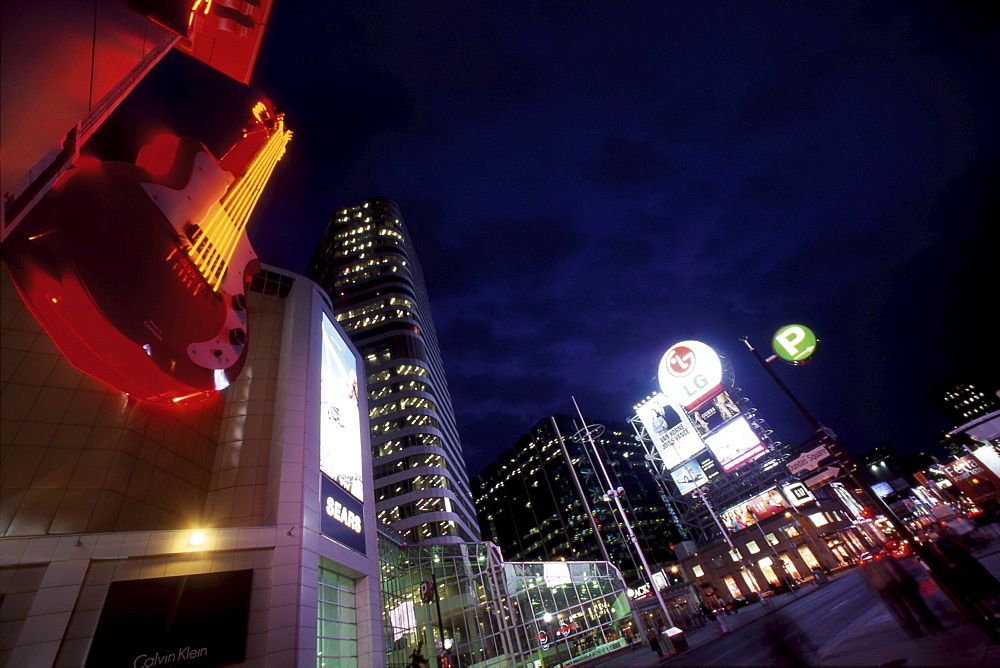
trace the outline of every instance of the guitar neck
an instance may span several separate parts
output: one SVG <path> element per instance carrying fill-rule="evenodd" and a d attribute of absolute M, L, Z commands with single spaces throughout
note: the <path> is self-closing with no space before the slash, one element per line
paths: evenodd
<path fill-rule="evenodd" d="M 230 186 L 219 202 L 219 206 L 213 207 L 197 225 L 198 232 L 192 243 L 189 254 L 193 263 L 213 291 L 218 291 L 239 242 L 245 232 L 248 221 L 276 165 L 284 154 L 286 146 L 292 135 L 284 126 L 283 116 L 276 116 L 270 129 L 261 128 L 257 132 L 265 132 L 268 136 L 262 147 L 247 164 L 243 172 Z M 249 141 L 252 133 L 240 141 Z"/>

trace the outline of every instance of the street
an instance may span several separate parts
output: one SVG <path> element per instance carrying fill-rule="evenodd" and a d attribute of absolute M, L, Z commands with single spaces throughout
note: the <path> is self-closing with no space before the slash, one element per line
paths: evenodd
<path fill-rule="evenodd" d="M 757 621 L 720 637 L 704 646 L 679 655 L 671 663 L 675 665 L 771 665 L 778 662 L 774 640 L 787 640 L 788 646 L 804 654 L 813 653 L 835 639 L 853 621 L 865 615 L 882 603 L 867 589 L 860 570 L 856 569 L 813 591 L 806 590 L 799 598 Z M 726 621 L 737 621 L 738 615 L 733 616 L 725 617 Z M 804 662 L 809 663 L 809 656 L 804 656 Z"/>
<path fill-rule="evenodd" d="M 645 646 L 589 665 L 598 666 L 643 666 L 666 665 L 692 666 L 801 665 L 883 665 L 887 663 L 919 665 L 998 665 L 1000 646 L 991 644 L 980 629 L 962 619 L 914 558 L 901 562 L 918 580 L 921 592 L 944 626 L 945 631 L 911 639 L 882 602 L 867 586 L 861 568 L 841 574 L 824 586 L 809 585 L 794 594 L 784 594 L 765 604 L 757 603 L 723 619 L 734 631 L 722 635 L 714 624 L 687 633 L 691 648 L 669 658 L 659 659 Z M 976 554 L 981 562 L 995 575 L 1000 573 L 1000 543 Z"/>

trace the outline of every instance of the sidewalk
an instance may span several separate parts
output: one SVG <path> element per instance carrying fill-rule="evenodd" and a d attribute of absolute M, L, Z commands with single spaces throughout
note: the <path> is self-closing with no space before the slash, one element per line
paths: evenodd
<path fill-rule="evenodd" d="M 723 617 L 730 632 L 749 625 L 783 607 L 808 595 L 818 588 L 810 586 L 789 594 L 785 594 L 741 608 L 737 614 Z M 665 656 L 661 659 L 644 643 L 632 649 L 620 650 L 610 657 L 605 656 L 584 664 L 579 664 L 580 668 L 631 667 L 669 665 L 672 657 Z M 698 648 L 708 644 L 722 635 L 717 624 L 711 621 L 701 628 L 686 632 L 684 637 L 688 644 L 689 650 Z"/>
<path fill-rule="evenodd" d="M 883 605 L 876 606 L 869 614 L 861 618 L 819 649 L 816 665 L 907 665 L 1000 666 L 1000 645 L 991 643 L 984 632 L 960 617 L 943 593 L 935 589 L 928 601 L 945 625 L 945 631 L 914 639 L 909 638 Z M 995 576 L 1000 577 L 1000 541 L 994 541 L 990 546 L 973 554 Z"/>
<path fill-rule="evenodd" d="M 981 630 L 962 619 L 942 593 L 929 582 L 925 585 L 933 588 L 927 601 L 943 621 L 946 630 L 915 639 L 910 638 L 882 604 L 878 604 L 820 647 L 812 658 L 811 665 L 848 666 L 936 666 L 1000 666 L 1000 645 L 993 644 Z M 659 658 L 646 644 L 580 665 L 588 668 L 658 666 L 666 666 L 672 664 L 672 657 Z M 740 610 L 739 614 L 724 617 L 731 631 L 746 626 L 817 590 L 815 586 L 795 593 L 778 596 L 767 603 L 758 603 Z M 713 623 L 685 634 L 690 650 L 705 646 L 721 635 L 717 625 Z M 975 552 L 976 556 L 991 573 L 1000 578 L 1000 541 L 994 541 L 989 547 Z"/>

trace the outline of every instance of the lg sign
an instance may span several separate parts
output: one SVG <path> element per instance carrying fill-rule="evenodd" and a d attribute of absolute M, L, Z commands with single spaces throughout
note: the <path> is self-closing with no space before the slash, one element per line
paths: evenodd
<path fill-rule="evenodd" d="M 662 392 L 671 400 L 689 410 L 697 406 L 717 393 L 722 387 L 722 367 L 721 358 L 708 346 L 698 341 L 684 341 L 673 346 L 667 351 L 660 362 L 658 376 Z"/>
<path fill-rule="evenodd" d="M 689 375 L 694 368 L 696 360 L 695 354 L 689 347 L 678 344 L 669 350 L 666 357 L 667 363 L 667 369 L 670 374 L 676 377 L 683 377 Z"/>

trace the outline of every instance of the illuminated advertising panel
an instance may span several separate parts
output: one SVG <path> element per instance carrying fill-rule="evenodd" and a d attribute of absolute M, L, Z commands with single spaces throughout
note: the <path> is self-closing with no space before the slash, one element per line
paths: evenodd
<path fill-rule="evenodd" d="M 690 412 L 691 419 L 700 434 L 704 435 L 716 429 L 730 419 L 738 415 L 742 412 L 728 391 L 722 391 Z"/>
<path fill-rule="evenodd" d="M 708 436 L 704 437 L 705 442 L 718 461 L 723 471 L 727 472 L 763 455 L 767 449 L 745 418 L 739 417 Z"/>
<path fill-rule="evenodd" d="M 571 585 L 572 581 L 569 565 L 563 561 L 553 561 L 551 562 L 543 562 L 543 578 L 547 587 L 552 588 Z"/>
<path fill-rule="evenodd" d="M 393 641 L 401 639 L 406 635 L 412 633 L 416 630 L 417 626 L 415 611 L 414 602 L 409 600 L 402 603 L 389 611 L 390 624 L 392 628 Z"/>
<path fill-rule="evenodd" d="M 323 504 L 321 515 L 321 531 L 324 536 L 358 552 L 366 555 L 363 509 L 363 504 L 345 491 L 324 474 L 321 478 L 321 489 Z"/>
<path fill-rule="evenodd" d="M 686 413 L 678 407 L 672 406 L 664 395 L 658 393 L 636 409 L 637 414 L 661 457 L 667 469 L 671 469 L 694 456 L 705 448 L 705 444 L 698 435 Z"/>
<path fill-rule="evenodd" d="M 710 398 L 722 389 L 723 375 L 722 361 L 712 348 L 698 341 L 684 341 L 673 346 L 667 351 L 661 360 L 658 371 L 658 378 L 661 390 L 671 401 L 690 410 Z"/>
<path fill-rule="evenodd" d="M 966 455 L 944 466 L 944 471 L 950 480 L 975 503 L 981 503 L 996 498 L 1000 489 L 1000 480 L 978 459 L 971 455 Z"/>
<path fill-rule="evenodd" d="M 695 459 L 687 462 L 678 468 L 671 471 L 671 475 L 681 494 L 687 494 L 699 487 L 709 482 L 709 479 L 698 462 Z"/>
<path fill-rule="evenodd" d="M 358 500 L 363 502 L 363 470 L 361 425 L 358 398 L 358 377 L 355 357 L 347 342 L 339 333 L 330 319 L 324 312 L 322 322 L 321 412 L 320 429 L 320 470 Z"/>
<path fill-rule="evenodd" d="M 748 500 L 720 513 L 720 518 L 726 528 L 732 532 L 738 531 L 790 508 L 777 488 L 772 488 Z"/>
<path fill-rule="evenodd" d="M 793 482 L 783 486 L 782 491 L 787 501 L 793 506 L 798 507 L 815 501 L 816 499 L 805 485 L 801 482 Z"/>

